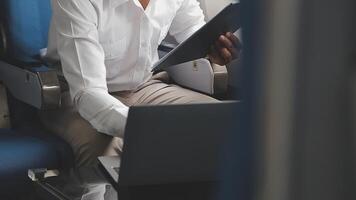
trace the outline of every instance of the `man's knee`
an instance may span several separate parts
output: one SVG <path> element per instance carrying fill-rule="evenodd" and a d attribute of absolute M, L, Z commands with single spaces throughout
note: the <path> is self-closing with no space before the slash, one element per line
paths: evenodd
<path fill-rule="evenodd" d="M 100 156 L 118 156 L 121 154 L 122 150 L 123 142 L 121 138 L 109 136 L 102 133 L 100 133 L 96 132 L 84 139 L 77 151 L 76 159 L 76 163 L 77 167 L 81 167 L 95 165 L 97 162 L 97 158 Z"/>
<path fill-rule="evenodd" d="M 89 166 L 95 164 L 98 156 L 108 155 L 112 156 L 120 153 L 122 145 L 122 140 L 102 133 L 98 133 L 91 125 L 76 112 L 71 111 L 67 110 L 61 110 L 53 114 L 57 117 L 50 120 L 42 120 L 42 123 L 51 131 L 60 137 L 64 140 L 70 145 L 72 149 L 74 154 L 76 167 Z M 43 117 L 48 116 L 49 115 L 43 115 Z"/>

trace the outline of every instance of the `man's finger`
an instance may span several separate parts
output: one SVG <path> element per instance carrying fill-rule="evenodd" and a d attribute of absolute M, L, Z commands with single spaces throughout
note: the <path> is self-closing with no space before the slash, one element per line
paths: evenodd
<path fill-rule="evenodd" d="M 239 58 L 240 52 L 239 54 L 240 51 L 235 48 L 230 48 L 228 49 L 231 55 L 232 55 L 232 59 L 236 59 Z"/>
<path fill-rule="evenodd" d="M 240 41 L 233 33 L 229 32 L 228 33 L 227 31 L 226 36 L 233 44 L 237 49 L 241 49 L 242 46 Z"/>
<path fill-rule="evenodd" d="M 223 48 L 220 50 L 220 54 L 224 59 L 226 63 L 228 63 L 232 61 L 232 55 L 228 49 L 227 48 Z"/>
<path fill-rule="evenodd" d="M 231 40 L 226 37 L 227 36 L 222 35 L 220 36 L 218 42 L 219 40 L 220 45 L 226 48 L 234 48 L 234 45 Z"/>

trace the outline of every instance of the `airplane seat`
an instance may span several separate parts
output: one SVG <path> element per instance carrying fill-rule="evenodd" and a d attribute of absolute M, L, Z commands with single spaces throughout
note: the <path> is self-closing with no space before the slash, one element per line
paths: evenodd
<path fill-rule="evenodd" d="M 2 0 L 0 8 L 0 80 L 7 90 L 11 125 L 11 129 L 0 128 L 0 195 L 13 194 L 20 194 L 31 189 L 30 179 L 27 176 L 27 169 L 42 168 L 65 170 L 73 166 L 73 157 L 71 148 L 64 141 L 42 128 L 37 116 L 38 109 L 48 109 L 57 108 L 60 104 L 60 88 L 58 79 L 55 71 L 48 68 L 43 64 L 39 58 L 40 50 L 47 46 L 47 37 L 49 24 L 51 13 L 49 0 L 28 0 L 24 1 L 20 0 Z"/>

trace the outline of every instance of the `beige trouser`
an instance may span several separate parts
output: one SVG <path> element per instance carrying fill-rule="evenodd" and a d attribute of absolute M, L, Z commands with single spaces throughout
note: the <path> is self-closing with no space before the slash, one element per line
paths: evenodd
<path fill-rule="evenodd" d="M 107 156 L 120 155 L 122 146 L 122 138 L 113 137 L 102 133 L 98 133 L 87 121 L 80 116 L 73 106 L 71 106 L 68 94 L 64 94 L 63 105 L 61 109 L 50 111 L 40 113 L 42 122 L 47 129 L 61 137 L 71 146 L 74 153 L 76 168 L 80 168 L 95 165 L 98 156 Z M 134 91 L 115 92 L 110 94 L 115 97 L 128 106 L 145 104 L 149 105 L 164 104 L 178 104 L 212 102 L 216 102 L 217 100 L 205 95 L 183 88 L 173 84 L 169 84 L 169 79 L 166 73 L 161 73 L 156 75 L 150 80 Z"/>

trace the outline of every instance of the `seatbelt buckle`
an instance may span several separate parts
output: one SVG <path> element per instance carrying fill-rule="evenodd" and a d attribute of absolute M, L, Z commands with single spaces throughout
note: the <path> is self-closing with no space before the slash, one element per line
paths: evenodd
<path fill-rule="evenodd" d="M 37 169 L 29 169 L 28 172 L 28 177 L 33 181 L 43 180 L 50 177 L 55 177 L 59 175 L 59 171 L 57 170 L 49 170 L 45 168 L 39 168 Z"/>

